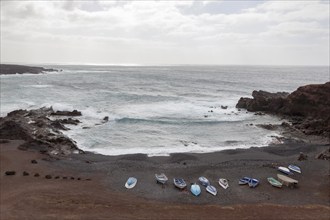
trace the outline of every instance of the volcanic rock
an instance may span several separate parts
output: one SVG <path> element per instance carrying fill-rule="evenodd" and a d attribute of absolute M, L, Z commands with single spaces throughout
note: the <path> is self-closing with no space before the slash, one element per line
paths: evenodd
<path fill-rule="evenodd" d="M 35 67 L 20 65 L 16 65 L 0 64 L 0 75 L 5 74 L 20 74 L 27 73 L 34 74 L 38 74 L 46 72 L 56 72 L 59 70 L 53 69 L 48 69 L 41 67 Z"/>
<path fill-rule="evenodd" d="M 18 110 L 8 113 L 6 117 L 0 119 L 0 139 L 10 139 L 8 140 L 19 139 L 27 141 L 18 148 L 24 150 L 32 149 L 50 155 L 67 155 L 77 151 L 81 153 L 83 152 L 78 149 L 74 141 L 63 134 L 60 130 L 68 130 L 62 123 L 63 120 L 58 119 L 50 120 L 51 116 L 58 115 L 64 116 L 68 115 L 72 116 L 81 115 L 81 112 L 75 110 L 71 112 L 58 112 L 54 113 L 53 108 L 43 108 L 32 110 Z M 76 120 L 68 119 L 64 122 L 73 123 L 78 123 Z"/>
<path fill-rule="evenodd" d="M 236 106 L 238 108 L 244 108 L 251 112 L 260 111 L 287 117 L 292 123 L 293 127 L 301 131 L 307 135 L 316 135 L 330 138 L 330 82 L 323 84 L 301 86 L 295 91 L 290 94 L 285 92 L 271 93 L 263 91 L 253 91 L 252 95 L 254 99 L 241 97 Z"/>
<path fill-rule="evenodd" d="M 14 171 L 7 171 L 6 170 L 5 175 L 15 175 L 17 173 Z"/>

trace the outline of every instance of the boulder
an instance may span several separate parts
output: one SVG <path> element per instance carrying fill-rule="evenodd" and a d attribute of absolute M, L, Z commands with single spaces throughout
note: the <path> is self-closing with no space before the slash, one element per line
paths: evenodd
<path fill-rule="evenodd" d="M 14 171 L 7 171 L 6 170 L 5 175 L 9 176 L 10 175 L 15 175 L 17 173 Z"/>

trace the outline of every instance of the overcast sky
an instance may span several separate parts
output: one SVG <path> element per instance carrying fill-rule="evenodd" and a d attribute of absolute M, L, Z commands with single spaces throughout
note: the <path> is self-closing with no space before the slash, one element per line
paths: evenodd
<path fill-rule="evenodd" d="M 132 2 L 116 1 L 1 1 L 1 63 L 33 63 L 90 64 L 139 64 L 150 65 L 173 64 L 204 64 L 293 65 L 329 65 L 329 21 L 330 7 L 329 0 L 311 1 L 231 1 L 136 1 Z"/>

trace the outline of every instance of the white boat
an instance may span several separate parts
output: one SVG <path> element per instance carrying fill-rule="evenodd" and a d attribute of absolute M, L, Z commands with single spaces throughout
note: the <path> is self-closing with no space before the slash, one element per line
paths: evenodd
<path fill-rule="evenodd" d="M 280 182 L 284 185 L 289 186 L 293 186 L 299 183 L 298 182 L 298 181 L 294 179 L 287 177 L 289 176 L 280 175 L 282 174 L 277 174 L 277 175 L 279 182 Z"/>
<path fill-rule="evenodd" d="M 301 171 L 300 167 L 293 165 L 289 165 L 288 168 L 289 170 L 299 173 L 301 173 Z"/>
<path fill-rule="evenodd" d="M 225 189 L 227 189 L 229 186 L 228 180 L 223 178 L 220 178 L 219 181 L 219 185 Z"/>
<path fill-rule="evenodd" d="M 217 195 L 217 189 L 213 186 L 209 185 L 206 187 L 206 191 L 215 196 Z"/>
<path fill-rule="evenodd" d="M 184 180 L 185 179 L 179 178 L 174 178 L 173 181 L 174 185 L 178 188 L 182 190 L 183 189 L 187 186 Z"/>
<path fill-rule="evenodd" d="M 278 166 L 278 171 L 279 171 L 287 175 L 293 175 L 293 174 L 288 168 L 280 166 L 279 168 Z"/>
<path fill-rule="evenodd" d="M 210 185 L 210 183 L 208 179 L 203 176 L 199 177 L 199 180 L 202 185 L 206 187 L 209 185 Z"/>
<path fill-rule="evenodd" d="M 168 180 L 167 176 L 163 173 L 159 174 L 155 174 L 156 181 L 159 183 L 164 184 L 168 181 Z"/>
<path fill-rule="evenodd" d="M 125 184 L 125 186 L 127 189 L 131 189 L 131 188 L 135 187 L 136 183 L 137 183 L 137 179 L 134 177 L 129 177 Z"/>

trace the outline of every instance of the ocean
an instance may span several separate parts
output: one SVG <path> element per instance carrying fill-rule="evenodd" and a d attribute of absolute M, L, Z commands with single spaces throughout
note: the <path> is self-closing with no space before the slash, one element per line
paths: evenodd
<path fill-rule="evenodd" d="M 274 141 L 274 136 L 281 136 L 275 131 L 270 131 L 260 128 L 255 124 L 281 123 L 282 119 L 272 116 L 258 116 L 244 110 L 240 111 L 234 107 L 241 96 L 250 97 L 253 90 L 279 91 L 292 92 L 300 86 L 308 84 L 323 83 L 329 81 L 329 67 L 301 66 L 163 66 L 121 66 L 54 65 L 44 66 L 64 70 L 59 72 L 35 75 L 31 74 L 17 75 L 1 75 L 1 117 L 5 116 L 8 112 L 18 109 L 32 109 L 44 106 L 51 106 L 56 110 L 77 110 L 82 111 L 82 116 L 77 118 L 82 122 L 77 126 L 68 126 L 71 130 L 63 132 L 76 141 L 80 149 L 107 155 L 117 155 L 139 153 L 147 154 L 153 156 L 182 152 L 202 153 L 220 151 L 226 149 L 257 147 L 265 146 Z M 106 122 L 102 119 L 106 116 L 110 119 Z M 227 105 L 227 109 L 220 108 Z"/>

